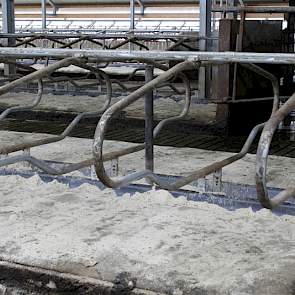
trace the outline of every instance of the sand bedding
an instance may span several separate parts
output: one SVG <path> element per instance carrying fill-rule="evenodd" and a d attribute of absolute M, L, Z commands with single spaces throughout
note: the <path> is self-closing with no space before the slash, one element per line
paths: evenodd
<path fill-rule="evenodd" d="M 295 248 L 295 218 L 290 216 L 276 216 L 266 209 L 255 213 L 248 209 L 241 209 L 233 212 L 205 203 L 187 201 L 183 196 L 175 200 L 167 191 L 152 191 L 132 196 L 127 194 L 120 198 L 110 189 L 101 191 L 97 187 L 85 184 L 76 189 L 72 189 L 55 181 L 47 184 L 43 183 L 38 176 L 27 179 L 17 176 L 0 176 L 1 193 L 0 218 L 0 256 L 5 260 L 88 276 L 111 281 L 120 273 L 126 271 L 136 278 L 138 287 L 175 294 L 294 294 Z"/>

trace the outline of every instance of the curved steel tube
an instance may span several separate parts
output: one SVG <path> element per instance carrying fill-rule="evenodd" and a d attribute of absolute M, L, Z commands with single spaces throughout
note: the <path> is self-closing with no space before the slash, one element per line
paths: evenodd
<path fill-rule="evenodd" d="M 41 79 L 52 73 L 58 69 L 72 65 L 74 61 L 78 61 L 78 59 L 77 58 L 73 58 L 69 57 L 71 58 L 66 58 L 48 66 L 41 69 L 37 71 L 35 71 L 29 74 L 11 82 L 0 87 L 0 95 L 2 95 L 10 91 L 23 83 L 30 82 L 32 81 Z"/>
<path fill-rule="evenodd" d="M 179 120 L 183 118 L 188 114 L 191 103 L 191 93 L 190 84 L 189 80 L 185 74 L 179 73 L 178 75 L 181 79 L 182 80 L 185 87 L 185 99 L 184 106 L 181 112 L 178 116 L 171 117 L 163 120 L 157 124 L 157 125 L 154 129 L 153 133 L 153 137 L 156 138 L 160 132 L 163 127 L 168 124 L 174 121 Z"/>
<path fill-rule="evenodd" d="M 38 168 L 44 172 L 48 174 L 55 175 L 61 175 L 69 173 L 83 168 L 92 166 L 95 163 L 93 158 L 82 161 L 78 163 L 64 164 L 60 167 L 55 167 L 47 162 L 43 160 L 38 159 L 29 155 L 16 155 L 18 156 L 13 156 L 2 159 L 0 159 L 0 167 L 7 166 L 21 162 L 28 162 L 33 166 Z M 103 160 L 104 162 L 113 160 L 126 155 L 142 150 L 141 146 L 134 146 L 132 147 L 126 148 L 116 152 L 111 152 L 104 155 Z"/>
<path fill-rule="evenodd" d="M 40 103 L 43 93 L 43 84 L 41 79 L 39 79 L 38 82 L 38 90 L 37 97 L 33 100 L 32 104 L 25 106 L 17 106 L 11 107 L 7 109 L 0 114 L 0 121 L 4 119 L 10 114 L 15 112 L 29 110 L 34 108 Z"/>
<path fill-rule="evenodd" d="M 7 154 L 21 150 L 55 142 L 63 140 L 76 126 L 82 119 L 94 117 L 98 116 L 108 108 L 111 102 L 112 94 L 112 87 L 111 82 L 107 74 L 100 70 L 84 64 L 76 60 L 71 63 L 78 66 L 94 72 L 100 75 L 105 79 L 107 88 L 107 98 L 103 106 L 99 111 L 95 112 L 87 112 L 77 115 L 74 119 L 68 126 L 60 135 L 43 139 L 37 140 L 30 142 L 25 142 L 18 144 L 6 147 L 0 147 L 0 154 Z"/>
<path fill-rule="evenodd" d="M 108 123 L 115 113 L 122 110 L 129 105 L 133 103 L 142 97 L 146 93 L 157 87 L 159 84 L 168 80 L 177 74 L 185 70 L 195 69 L 199 67 L 199 63 L 188 61 L 180 63 L 163 73 L 151 81 L 141 87 L 109 108 L 103 115 L 100 120 L 97 126 L 94 138 L 93 149 L 93 153 L 95 161 L 94 166 L 98 177 L 105 185 L 109 187 L 116 188 L 127 184 L 131 182 L 142 178 L 149 174 L 147 171 L 139 172 L 126 176 L 122 180 L 115 181 L 108 176 L 105 170 L 103 159 L 103 143 L 106 131 L 107 131 Z M 171 118 L 160 122 L 161 125 L 156 127 L 154 131 L 155 136 L 160 130 L 162 126 L 171 120 Z M 187 89 L 187 93 L 188 91 L 190 97 L 190 89 Z M 189 104 L 186 103 L 187 109 L 189 108 Z M 140 146 L 144 148 L 144 144 Z M 189 100 L 188 100 L 190 104 L 190 98 Z"/>
<path fill-rule="evenodd" d="M 269 80 L 272 84 L 274 96 L 274 98 L 272 112 L 271 116 L 272 115 L 278 110 L 280 98 L 279 87 L 279 83 L 278 79 L 274 75 L 260 67 L 254 64 L 241 64 L 242 66 L 251 70 L 264 77 Z"/>
<path fill-rule="evenodd" d="M 282 203 L 291 197 L 295 197 L 295 188 L 288 188 L 272 198 L 269 197 L 266 183 L 267 183 L 266 177 L 267 173 L 267 164 L 269 151 L 271 142 L 274 134 L 277 128 L 280 123 L 291 111 L 295 109 L 295 92 L 291 97 L 270 119 L 265 125 L 259 143 L 257 152 L 256 163 L 256 181 L 257 195 L 260 202 L 262 206 L 269 209 L 273 209 L 277 207 Z"/>
<path fill-rule="evenodd" d="M 137 72 L 140 71 L 145 70 L 145 67 L 141 67 L 134 69 L 128 76 L 128 77 L 121 79 L 111 79 L 112 83 L 116 83 L 117 84 L 125 91 L 133 91 L 137 89 L 139 87 L 128 87 L 124 85 L 124 82 L 127 82 L 134 78 Z M 165 71 L 166 71 L 170 68 L 157 62 L 154 62 L 142 60 L 143 63 L 151 65 L 155 68 Z M 179 94 L 183 94 L 184 93 L 179 93 L 176 88 L 173 88 L 169 85 L 172 89 L 174 91 Z"/>
<path fill-rule="evenodd" d="M 25 161 L 38 168 L 42 170 L 43 172 L 55 175 L 60 175 L 68 173 L 85 167 L 90 166 L 94 163 L 94 159 L 89 159 L 78 163 L 70 164 L 65 164 L 60 167 L 55 167 L 49 164 L 45 161 L 38 159 L 29 155 L 19 155 L 5 158 L 0 160 L 0 167 L 1 167 Z M 39 140 L 29 144 L 24 143 L 20 145 L 8 148 L 5 149 L 5 153 L 9 153 L 13 151 L 20 150 L 34 146 L 41 145 L 54 142 L 58 140 L 62 140 L 74 127 L 85 115 L 90 115 L 85 113 L 76 117 L 72 122 L 60 136 L 42 140 Z M 180 115 L 175 117 L 166 119 L 159 123 L 156 129 L 157 134 L 163 126 L 168 123 L 174 120 L 181 118 L 187 114 L 191 100 L 189 82 L 185 75 L 181 75 L 186 91 L 186 97 L 185 101 L 184 108 Z M 142 150 L 144 148 L 144 144 L 143 144 L 121 150 L 116 152 L 112 152 L 107 154 L 103 156 L 103 161 L 107 161 L 129 154 Z M 87 69 L 100 75 L 105 79 L 107 83 L 108 93 L 109 97 L 104 106 L 105 110 L 109 106 L 111 97 L 111 84 L 110 80 L 106 74 L 100 70 L 84 64 L 80 62 L 76 61 L 73 64 L 83 68 Z"/>
<path fill-rule="evenodd" d="M 212 164 L 196 171 L 187 176 L 180 179 L 172 183 L 163 182 L 163 180 L 152 173 L 146 177 L 158 185 L 162 188 L 169 190 L 175 190 L 196 180 L 204 177 L 219 170 L 228 165 L 244 157 L 248 152 L 253 142 L 257 135 L 263 128 L 265 124 L 264 123 L 258 125 L 253 128 L 250 134 L 241 151 L 237 154 L 233 156 L 218 162 Z M 243 66 L 270 80 L 272 84 L 274 95 L 273 106 L 272 111 L 272 115 L 277 111 L 279 104 L 279 86 L 278 79 L 272 74 L 258 66 L 253 64 L 243 64 Z"/>
<path fill-rule="evenodd" d="M 38 168 L 44 172 L 48 174 L 57 175 L 61 175 L 69 173 L 83 168 L 88 167 L 94 164 L 94 160 L 93 158 L 85 160 L 81 162 L 72 164 L 65 164 L 60 167 L 55 167 L 47 163 L 46 161 L 38 159 L 29 155 L 17 155 L 19 156 L 14 156 L 3 159 L 0 159 L 0 167 L 6 166 L 14 164 L 18 162 L 28 162 L 33 166 Z M 189 81 L 185 75 L 181 74 L 181 78 L 185 86 L 186 92 L 184 107 L 180 115 L 170 118 L 164 120 L 159 123 L 156 128 L 154 132 L 154 136 L 157 136 L 161 129 L 168 123 L 184 117 L 188 113 L 191 100 L 190 91 Z M 123 149 L 119 151 L 107 153 L 103 157 L 104 162 L 108 161 L 133 153 L 137 152 L 145 148 L 145 144 L 141 144 L 135 146 Z"/>
<path fill-rule="evenodd" d="M 150 172 L 145 176 L 152 181 L 160 187 L 164 189 L 171 190 L 171 191 L 176 190 L 194 181 L 204 177 L 211 174 L 236 161 L 244 157 L 248 152 L 254 140 L 259 132 L 263 129 L 264 124 L 259 124 L 253 128 L 244 145 L 242 149 L 239 153 L 235 155 L 220 161 L 216 162 L 198 170 L 194 172 L 187 176 L 183 177 L 176 181 L 172 183 L 167 182 L 163 180 L 153 173 Z"/>
<path fill-rule="evenodd" d="M 257 135 L 263 128 L 265 124 L 259 124 L 253 128 L 244 145 L 240 152 L 240 153 L 220 161 L 214 163 L 210 165 L 191 173 L 190 175 L 183 177 L 172 183 L 163 180 L 151 171 L 146 170 L 141 172 L 137 172 L 129 175 L 118 180 L 116 182 L 111 179 L 109 179 L 117 185 L 112 188 L 115 188 L 125 186 L 132 182 L 143 178 L 147 178 L 151 181 L 159 186 L 160 188 L 165 189 L 172 191 L 176 190 L 196 180 L 204 177 L 215 172 L 232 163 L 244 157 L 248 152 L 251 146 Z M 107 186 L 110 184 L 105 183 L 98 174 L 99 179 Z"/>
<path fill-rule="evenodd" d="M 264 127 L 264 123 L 254 127 L 242 149 L 238 154 L 217 162 L 191 173 L 191 174 L 172 183 L 164 181 L 151 171 L 146 170 L 144 171 L 134 173 L 115 181 L 106 175 L 102 160 L 102 150 L 104 137 L 107 127 L 108 120 L 112 117 L 115 112 L 122 109 L 135 101 L 139 98 L 138 96 L 132 97 L 132 94 L 131 97 L 126 97 L 124 105 L 116 104 L 106 112 L 98 125 L 96 130 L 93 151 L 95 158 L 95 166 L 97 175 L 102 182 L 107 186 L 114 188 L 127 185 L 131 182 L 145 177 L 162 188 L 169 190 L 176 190 L 188 184 L 197 179 L 202 178 L 221 169 L 226 166 L 244 157 L 248 152 L 253 142 L 257 135 Z M 277 78 L 272 74 L 253 64 L 245 66 L 265 77 L 271 81 L 273 87 L 274 97 L 272 115 L 277 109 L 279 101 L 279 86 Z M 162 127 L 169 119 L 168 119 L 161 122 L 154 130 L 154 136 L 156 136 Z M 154 84 L 152 80 L 150 83 L 146 84 L 146 89 L 149 89 L 149 85 Z M 158 78 L 163 76 L 161 74 Z M 143 87 L 138 90 L 145 88 Z"/>

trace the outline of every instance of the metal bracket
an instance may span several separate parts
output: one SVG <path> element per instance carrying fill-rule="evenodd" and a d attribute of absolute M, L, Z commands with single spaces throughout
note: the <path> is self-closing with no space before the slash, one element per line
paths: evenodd
<path fill-rule="evenodd" d="M 26 156 L 30 156 L 31 155 L 30 148 L 25 149 L 23 151 L 23 155 Z M 32 168 L 31 164 L 27 162 L 24 162 L 23 164 L 24 168 Z"/>
<path fill-rule="evenodd" d="M 116 159 L 111 160 L 111 173 L 112 177 L 117 177 L 119 174 L 119 158 L 114 158 Z"/>
<path fill-rule="evenodd" d="M 219 170 L 214 172 L 213 175 L 213 183 L 212 188 L 213 192 L 221 192 L 222 190 L 222 169 Z"/>

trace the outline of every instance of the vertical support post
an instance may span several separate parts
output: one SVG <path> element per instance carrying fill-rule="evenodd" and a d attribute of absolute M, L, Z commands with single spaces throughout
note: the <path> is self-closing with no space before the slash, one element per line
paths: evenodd
<path fill-rule="evenodd" d="M 14 0 L 3 0 L 1 1 L 2 7 L 2 27 L 3 33 L 6 33 L 11 34 L 15 33 L 15 23 L 14 4 Z M 15 71 L 15 66 L 10 64 L 11 65 L 7 64 L 4 67 L 4 75 L 7 76 L 15 74 L 16 70 Z M 7 42 L 5 46 L 9 47 L 15 45 L 15 38 L 7 38 Z"/>
<path fill-rule="evenodd" d="M 290 53 L 294 53 L 295 49 L 295 40 L 294 36 L 295 30 L 295 13 L 289 13 L 284 17 L 287 21 L 287 26 L 285 34 L 286 34 L 285 41 L 285 46 L 284 51 Z M 282 89 L 283 95 L 287 96 L 294 91 L 295 85 L 293 80 L 294 78 L 294 74 L 295 66 L 293 65 L 289 65 L 291 66 L 285 67 L 283 81 L 283 85 Z M 290 140 L 295 142 L 295 115 L 294 111 L 284 119 L 282 124 L 288 128 L 290 132 Z M 295 6 L 295 0 L 289 0 L 289 6 Z"/>
<path fill-rule="evenodd" d="M 41 0 L 41 4 L 42 16 L 42 29 L 45 30 L 46 30 L 47 26 L 47 18 L 46 3 L 48 1 L 44 0 Z"/>
<path fill-rule="evenodd" d="M 236 40 L 236 50 L 237 52 L 241 52 L 243 47 L 244 26 L 245 25 L 246 15 L 244 12 L 241 12 L 240 16 L 239 31 Z M 235 63 L 234 66 L 234 72 L 233 85 L 232 98 L 233 102 L 236 98 L 237 90 L 237 79 L 238 67 L 238 63 Z"/>
<path fill-rule="evenodd" d="M 130 30 L 132 33 L 133 34 L 135 27 L 135 0 L 130 0 Z M 134 49 L 134 44 L 130 43 L 129 44 L 129 49 L 130 51 Z"/>
<path fill-rule="evenodd" d="M 227 15 L 227 19 L 232 19 L 236 20 L 237 18 L 237 13 L 228 13 Z M 230 7 L 233 7 L 237 5 L 237 0 L 228 0 L 228 4 L 226 4 Z"/>
<path fill-rule="evenodd" d="M 295 14 L 293 13 L 288 13 L 286 19 L 287 19 L 286 40 L 286 45 L 285 52 L 292 53 L 294 53 L 295 49 L 295 40 L 294 36 L 295 28 Z M 284 75 L 284 88 L 283 86 L 284 95 L 289 95 L 294 89 L 293 79 L 294 73 L 294 65 L 287 66 Z M 294 0 L 290 0 L 289 2 L 289 6 L 295 6 L 295 2 Z"/>
<path fill-rule="evenodd" d="M 218 77 L 217 84 L 218 82 L 217 97 L 219 100 L 224 101 L 228 99 L 232 93 L 232 82 L 230 78 L 232 75 L 232 68 L 230 64 L 218 65 Z M 232 51 L 235 45 L 235 41 L 233 37 L 235 34 L 235 26 L 233 20 L 225 19 L 221 19 L 219 23 L 219 51 L 223 52 L 224 51 Z M 217 108 L 216 119 L 220 128 L 226 128 L 228 124 L 229 114 L 229 104 L 218 104 Z"/>
<path fill-rule="evenodd" d="M 133 31 L 135 28 L 135 0 L 130 0 L 130 31 Z"/>
<path fill-rule="evenodd" d="M 211 18 L 212 4 L 212 0 L 200 0 L 200 37 L 205 38 L 207 38 L 211 36 Z M 210 69 L 208 68 L 201 67 L 199 71 L 199 97 L 202 98 L 208 98 L 210 95 Z M 209 43 L 208 39 L 201 39 L 199 42 L 200 51 L 208 51 L 210 43 Z"/>
<path fill-rule="evenodd" d="M 145 169 L 147 170 L 154 171 L 154 156 L 153 135 L 153 116 L 154 110 L 153 95 L 153 91 L 149 91 L 145 96 Z M 146 68 L 145 75 L 145 82 L 147 83 L 152 80 L 153 80 L 153 73 L 154 75 L 153 67 L 148 65 Z"/>

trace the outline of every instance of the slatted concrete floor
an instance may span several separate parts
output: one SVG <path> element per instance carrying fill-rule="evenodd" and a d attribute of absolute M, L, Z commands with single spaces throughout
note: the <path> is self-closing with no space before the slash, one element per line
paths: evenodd
<path fill-rule="evenodd" d="M 187 147 L 218 151 L 239 152 L 246 139 L 246 136 L 229 136 L 189 132 L 186 133 L 171 126 L 161 132 L 155 142 L 157 145 L 181 147 Z M 9 120 L 0 123 L 0 130 L 8 130 L 26 132 L 46 133 L 53 134 L 59 134 L 66 128 L 67 124 L 59 121 L 13 120 Z M 112 140 L 116 140 L 139 143 L 144 141 L 144 131 L 143 126 L 137 125 L 137 127 L 131 122 L 128 124 L 125 120 L 125 124 L 113 124 L 107 134 L 107 139 Z M 290 141 L 287 135 L 279 134 L 275 136 L 271 149 L 271 153 L 280 156 L 295 157 L 295 142 Z M 92 123 L 88 124 L 83 123 L 71 133 L 71 136 L 86 138 L 93 138 L 96 125 Z M 250 151 L 250 153 L 255 153 L 257 145 L 257 139 Z"/>

